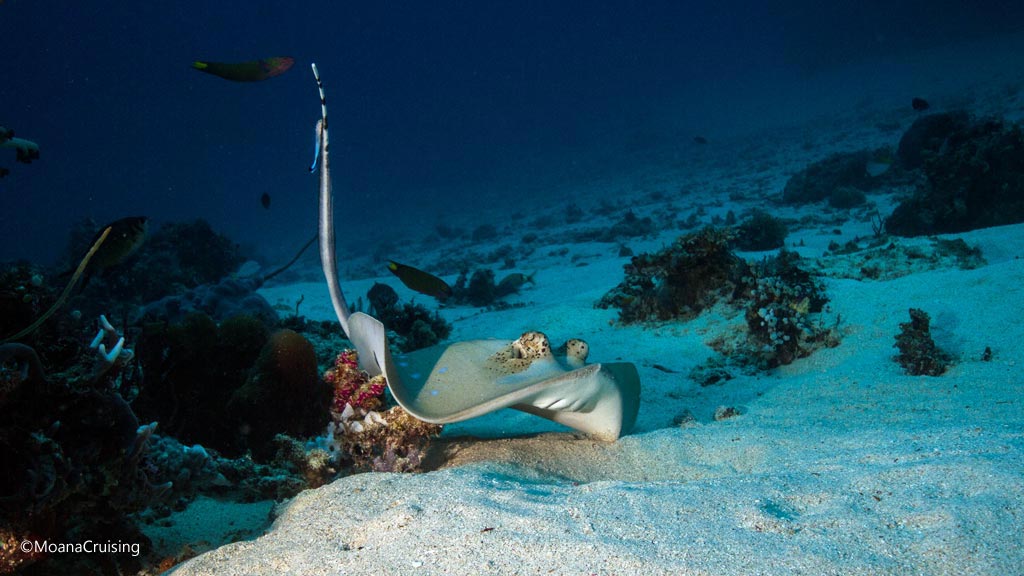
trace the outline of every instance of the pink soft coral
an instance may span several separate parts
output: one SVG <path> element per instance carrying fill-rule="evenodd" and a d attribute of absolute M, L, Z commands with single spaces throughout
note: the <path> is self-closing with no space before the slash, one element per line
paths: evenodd
<path fill-rule="evenodd" d="M 383 398 L 386 381 L 380 377 L 371 378 L 363 371 L 358 368 L 358 362 L 356 350 L 343 350 L 337 357 L 334 367 L 326 372 L 324 378 L 327 383 L 331 384 L 334 390 L 334 398 L 332 409 L 335 419 L 339 418 L 347 405 L 351 406 L 353 410 L 364 413 L 373 410 L 377 410 L 383 406 Z"/>

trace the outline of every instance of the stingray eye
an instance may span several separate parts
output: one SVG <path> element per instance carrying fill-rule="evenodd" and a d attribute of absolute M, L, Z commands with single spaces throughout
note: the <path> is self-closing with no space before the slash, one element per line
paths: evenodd
<path fill-rule="evenodd" d="M 513 342 L 510 356 L 512 357 L 509 359 L 514 359 L 523 358 L 526 354 L 526 348 L 521 338 Z"/>

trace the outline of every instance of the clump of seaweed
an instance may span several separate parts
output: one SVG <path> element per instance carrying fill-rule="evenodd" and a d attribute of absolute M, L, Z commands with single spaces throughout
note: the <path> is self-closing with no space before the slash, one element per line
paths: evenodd
<path fill-rule="evenodd" d="M 703 310 L 724 299 L 734 299 L 749 288 L 747 280 L 749 268 L 744 260 L 738 257 L 728 248 L 733 234 L 727 229 L 708 227 L 700 231 L 682 236 L 669 247 L 655 253 L 645 253 L 635 256 L 624 267 L 627 276 L 620 284 L 604 295 L 596 305 L 601 308 L 620 308 L 620 321 L 627 323 L 695 317 Z"/>
<path fill-rule="evenodd" d="M 910 322 L 900 324 L 900 332 L 896 337 L 895 347 L 899 349 L 899 353 L 895 358 L 909 375 L 921 375 L 938 376 L 946 372 L 952 363 L 952 358 L 949 354 L 937 347 L 930 333 L 930 316 L 921 309 L 909 308 Z"/>
<path fill-rule="evenodd" d="M 785 239 L 789 232 L 786 223 L 781 219 L 761 210 L 755 210 L 737 226 L 735 241 L 736 246 L 741 250 L 748 251 L 763 251 L 776 249 L 784 246 Z"/>

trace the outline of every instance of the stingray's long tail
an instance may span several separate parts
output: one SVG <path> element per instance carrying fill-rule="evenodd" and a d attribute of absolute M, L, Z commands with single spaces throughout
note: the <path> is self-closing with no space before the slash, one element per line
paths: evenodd
<path fill-rule="evenodd" d="M 322 117 L 316 124 L 316 134 L 318 141 L 317 151 L 320 167 L 319 212 L 319 242 L 322 267 L 327 283 L 333 307 L 344 332 L 351 339 L 349 328 L 349 320 L 350 312 L 340 287 L 337 270 L 333 216 L 333 194 L 329 168 L 329 145 L 328 122 L 325 93 L 316 64 L 312 63 L 312 68 L 320 93 Z M 311 171 L 316 167 L 317 160 L 315 157 Z"/>

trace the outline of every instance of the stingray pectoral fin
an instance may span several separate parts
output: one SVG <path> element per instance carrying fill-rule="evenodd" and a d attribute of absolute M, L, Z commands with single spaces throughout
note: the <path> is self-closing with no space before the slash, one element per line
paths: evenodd
<path fill-rule="evenodd" d="M 611 363 L 590 365 L 568 373 L 526 403 L 516 404 L 512 408 L 545 418 L 586 433 L 604 441 L 613 441 L 630 432 L 635 424 L 639 408 L 640 390 L 639 374 L 632 363 Z M 557 395 L 556 402 L 568 403 L 570 408 L 560 408 L 556 403 L 549 408 L 541 407 Z M 579 405 L 581 409 L 570 409 L 574 405 Z"/>
<path fill-rule="evenodd" d="M 349 337 L 357 351 L 359 359 L 359 366 L 371 376 L 375 376 L 382 373 L 390 379 L 391 375 L 387 371 L 390 354 L 385 328 L 379 320 L 362 312 L 355 312 L 348 317 Z"/>
<path fill-rule="evenodd" d="M 592 435 L 602 440 L 613 441 L 630 430 L 635 422 L 639 404 L 639 377 L 634 365 L 625 363 L 589 365 L 576 370 L 564 371 L 554 362 L 537 362 L 524 372 L 509 374 L 496 369 L 487 360 L 510 343 L 503 340 L 477 340 L 452 344 L 439 355 L 437 349 L 396 357 L 393 367 L 395 378 L 388 372 L 391 392 L 400 405 L 416 417 L 429 422 L 444 424 L 466 420 L 504 408 L 513 408 L 543 417 Z"/>

